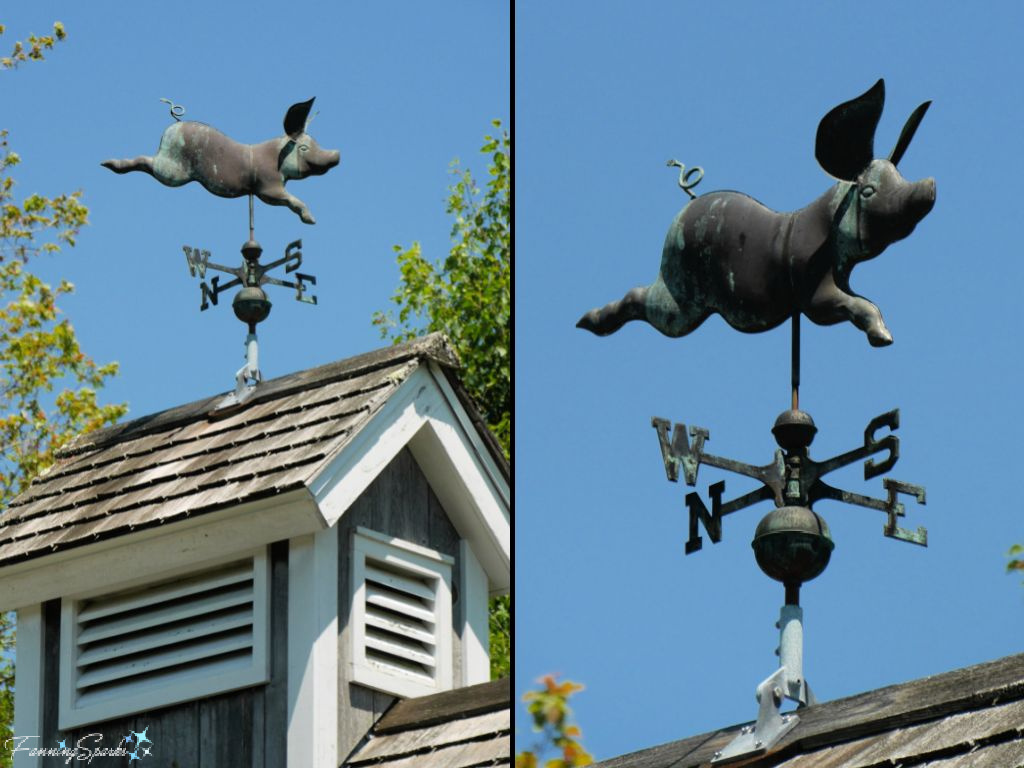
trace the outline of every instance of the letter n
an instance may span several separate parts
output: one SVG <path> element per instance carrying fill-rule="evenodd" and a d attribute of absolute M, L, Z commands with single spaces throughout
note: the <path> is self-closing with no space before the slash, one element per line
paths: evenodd
<path fill-rule="evenodd" d="M 202 295 L 201 312 L 209 308 L 208 298 L 213 305 L 218 305 L 218 295 L 220 291 L 218 286 L 219 276 L 212 277 L 212 290 L 203 280 L 200 285 Z"/>
<path fill-rule="evenodd" d="M 719 481 L 709 487 L 709 494 L 711 498 L 712 506 L 710 514 L 698 494 L 694 492 L 688 493 L 685 500 L 689 513 L 689 539 L 686 543 L 685 550 L 687 555 L 699 551 L 702 547 L 702 538 L 698 532 L 698 523 L 702 523 L 712 542 L 717 544 L 721 539 L 721 501 L 725 486 L 725 481 Z"/>

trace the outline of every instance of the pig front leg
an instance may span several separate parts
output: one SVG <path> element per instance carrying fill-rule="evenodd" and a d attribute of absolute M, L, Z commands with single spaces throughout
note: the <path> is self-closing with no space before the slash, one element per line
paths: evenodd
<path fill-rule="evenodd" d="M 873 346 L 880 347 L 887 346 L 893 343 L 893 337 L 884 322 L 880 311 L 875 304 L 859 296 L 849 296 L 846 304 L 846 308 L 852 322 L 859 328 L 867 333 L 869 343 Z"/>
<path fill-rule="evenodd" d="M 846 293 L 833 286 L 831 290 L 820 291 L 815 296 L 812 304 L 805 313 L 813 322 L 824 325 L 828 325 L 847 320 L 866 333 L 870 344 L 877 347 L 887 346 L 893 343 L 893 337 L 884 322 L 880 311 L 877 306 L 862 297 Z"/>
<path fill-rule="evenodd" d="M 257 192 L 257 196 L 264 202 L 271 205 L 286 206 L 299 215 L 303 222 L 309 224 L 315 224 L 315 220 L 308 207 L 301 200 L 287 192 L 282 185 L 280 188 L 268 191 Z"/>

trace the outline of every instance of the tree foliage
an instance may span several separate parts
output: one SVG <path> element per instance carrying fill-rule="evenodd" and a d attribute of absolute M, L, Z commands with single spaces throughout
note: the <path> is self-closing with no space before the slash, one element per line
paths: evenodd
<path fill-rule="evenodd" d="M 509 676 L 510 669 L 511 647 L 510 637 L 511 609 L 511 602 L 508 594 L 492 599 L 490 603 L 489 624 L 489 650 L 491 662 L 491 676 L 493 680 Z"/>
<path fill-rule="evenodd" d="M 510 323 L 510 186 L 509 182 L 510 148 L 508 132 L 501 132 L 498 137 L 487 136 L 481 152 L 490 155 L 489 180 L 482 194 L 469 170 L 460 169 L 458 161 L 453 162 L 452 173 L 458 181 L 449 188 L 446 211 L 455 218 L 451 233 L 452 244 L 448 257 L 438 264 L 425 258 L 417 241 L 410 248 L 394 247 L 401 274 L 401 285 L 391 299 L 399 307 L 397 321 L 393 314 L 375 313 L 374 322 L 398 344 L 425 332 L 443 331 L 450 337 L 462 363 L 461 378 L 502 447 L 509 455 L 511 397 L 509 367 Z"/>
<path fill-rule="evenodd" d="M 30 271 L 31 261 L 42 254 L 58 252 L 62 245 L 74 246 L 79 229 L 87 223 L 88 209 L 82 204 L 80 191 L 49 198 L 34 193 L 19 203 L 14 200 L 11 170 L 21 160 L 8 146 L 6 131 L 0 131 L 0 289 L 6 302 L 0 308 L 0 504 L 4 504 L 53 463 L 55 451 L 73 436 L 115 422 L 126 410 L 124 405 L 99 405 L 96 390 L 117 371 L 116 362 L 100 366 L 82 352 L 74 329 L 58 308 L 58 300 L 73 291 L 73 285 L 65 280 L 54 288 Z"/>
<path fill-rule="evenodd" d="M 1024 555 L 1024 545 L 1018 544 L 1014 544 L 1010 549 L 1008 553 L 1009 561 L 1006 567 L 1008 572 L 1024 572 L 1024 559 L 1020 556 Z"/>
<path fill-rule="evenodd" d="M 19 64 L 30 60 L 35 61 L 40 61 L 44 59 L 44 50 L 51 50 L 56 43 L 65 39 L 66 33 L 63 24 L 59 21 L 54 23 L 52 35 L 39 36 L 31 35 L 27 38 L 27 45 L 21 41 L 15 41 L 11 55 L 7 57 L 0 58 L 0 69 L 15 69 Z M 4 25 L 0 23 L 0 36 L 5 33 L 6 29 Z"/>
<path fill-rule="evenodd" d="M 489 157 L 488 180 L 481 191 L 469 170 L 454 161 L 450 170 L 456 180 L 448 189 L 446 212 L 454 217 L 449 255 L 437 263 L 426 258 L 418 241 L 407 248 L 394 246 L 402 280 L 392 299 L 399 312 L 375 313 L 373 322 L 381 328 L 382 334 L 398 343 L 427 332 L 443 331 L 452 342 L 462 364 L 461 379 L 508 458 L 510 454 L 511 398 L 510 373 L 510 139 L 507 131 L 501 131 L 500 121 L 493 121 L 497 136 L 486 136 L 481 152 Z M 492 678 L 508 676 L 509 667 L 510 633 L 510 598 L 504 595 L 491 601 L 491 654 Z"/>
<path fill-rule="evenodd" d="M 570 681 L 558 682 L 550 674 L 539 681 L 543 685 L 540 690 L 527 692 L 524 696 L 528 712 L 531 716 L 534 730 L 542 734 L 542 740 L 534 750 L 528 750 L 516 756 L 516 768 L 537 768 L 538 758 L 553 747 L 561 754 L 557 757 L 550 759 L 545 763 L 546 768 L 577 768 L 590 765 L 594 758 L 585 750 L 579 740 L 582 735 L 580 728 L 571 721 L 572 709 L 567 705 L 571 695 L 584 689 L 582 685 Z"/>
<path fill-rule="evenodd" d="M 7 131 L 0 131 L 0 340 L 0 509 L 54 462 L 56 449 L 76 435 L 115 422 L 127 409 L 123 405 L 100 405 L 96 392 L 117 370 L 117 364 L 98 365 L 82 352 L 74 329 L 57 305 L 60 299 L 73 291 L 73 285 L 65 280 L 53 288 L 30 270 L 34 261 L 65 246 L 74 246 L 80 228 L 86 224 L 88 213 L 79 191 L 50 198 L 33 193 L 18 202 L 12 172 L 21 159 L 9 146 Z M 14 669 L 11 653 L 14 642 L 13 615 L 0 616 L 0 745 L 12 737 Z M 64 27 L 57 21 L 53 36 L 29 36 L 27 45 L 16 41 L 11 56 L 0 59 L 0 69 L 15 69 L 21 62 L 43 60 L 43 52 L 65 37 Z M 11 753 L 0 750 L 0 768 L 11 766 Z"/>

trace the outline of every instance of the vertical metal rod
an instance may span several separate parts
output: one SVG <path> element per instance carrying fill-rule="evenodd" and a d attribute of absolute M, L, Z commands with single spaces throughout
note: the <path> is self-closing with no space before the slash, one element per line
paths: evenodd
<path fill-rule="evenodd" d="M 255 381 L 259 381 L 261 377 L 259 369 L 258 350 L 258 342 L 254 327 L 251 327 L 246 339 L 246 356 L 247 376 Z"/>
<path fill-rule="evenodd" d="M 792 354 L 791 376 L 792 392 L 792 410 L 799 410 L 800 361 L 800 311 L 795 311 L 792 317 L 792 336 L 791 340 Z"/>
<path fill-rule="evenodd" d="M 795 583 L 785 583 L 785 605 L 799 606 L 800 584 L 799 582 Z"/>
<path fill-rule="evenodd" d="M 246 338 L 246 361 L 236 374 L 236 386 L 232 404 L 238 404 L 245 401 L 251 394 L 255 385 L 261 381 L 262 377 L 259 367 L 258 354 L 258 343 L 254 323 L 249 323 L 249 332 Z"/>
<path fill-rule="evenodd" d="M 803 643 L 802 608 L 794 605 L 785 605 L 781 610 L 779 623 L 780 633 L 780 644 L 779 648 L 780 666 L 785 669 L 785 685 L 787 689 L 784 693 L 787 697 L 804 705 L 808 704 L 802 669 L 803 653 Z"/>
<path fill-rule="evenodd" d="M 253 193 L 249 193 L 248 197 L 249 207 L 249 240 L 254 241 L 254 198 Z"/>

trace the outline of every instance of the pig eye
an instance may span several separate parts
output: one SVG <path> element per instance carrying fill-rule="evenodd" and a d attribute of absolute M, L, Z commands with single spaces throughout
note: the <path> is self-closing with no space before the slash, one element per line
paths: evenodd
<path fill-rule="evenodd" d="M 300 152 L 304 152 L 308 151 L 309 147 L 308 145 L 303 144 L 298 147 L 298 148 Z"/>
<path fill-rule="evenodd" d="M 866 199 L 869 198 L 875 194 L 875 188 L 870 185 L 865 185 L 860 189 L 860 193 L 861 197 Z"/>

